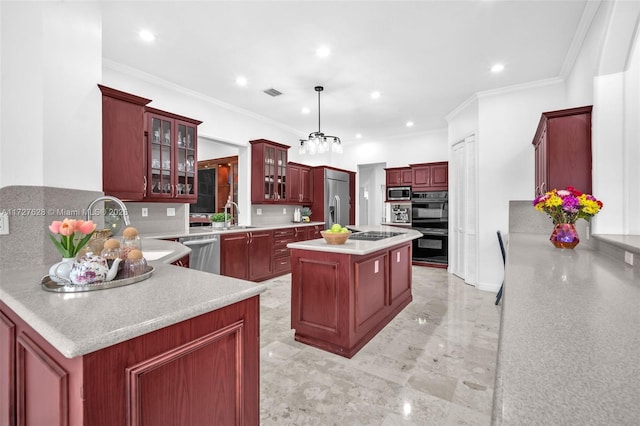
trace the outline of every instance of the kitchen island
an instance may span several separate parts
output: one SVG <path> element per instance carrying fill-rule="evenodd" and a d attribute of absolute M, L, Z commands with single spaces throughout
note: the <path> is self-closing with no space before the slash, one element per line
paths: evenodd
<path fill-rule="evenodd" d="M 49 268 L 24 266 L 1 270 L 0 296 L 0 424 L 139 425 L 198 424 L 240 424 L 257 425 L 259 421 L 259 296 L 265 289 L 264 285 L 169 265 L 190 250 L 175 242 L 144 240 L 143 251 L 161 256 L 149 264 L 155 268 L 149 279 L 123 287 L 78 293 L 56 293 L 44 291 L 39 284 Z"/>
<path fill-rule="evenodd" d="M 292 278 L 291 283 L 291 326 L 295 331 L 295 340 L 348 358 L 352 357 L 403 309 L 412 301 L 411 277 L 412 240 L 422 235 L 417 231 L 387 226 L 357 226 L 357 230 L 384 233 L 397 233 L 397 235 L 375 241 L 350 239 L 344 245 L 328 245 L 323 238 L 287 244 L 291 251 Z"/>

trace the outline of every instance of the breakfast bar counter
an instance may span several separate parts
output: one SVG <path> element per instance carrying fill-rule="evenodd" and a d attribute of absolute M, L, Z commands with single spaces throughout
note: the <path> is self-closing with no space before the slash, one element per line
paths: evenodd
<path fill-rule="evenodd" d="M 343 245 L 330 245 L 323 239 L 290 243 L 292 275 L 291 290 L 291 323 L 297 341 L 349 358 L 353 356 L 402 310 L 412 301 L 412 275 L 411 270 L 412 240 L 421 236 L 420 232 L 384 226 L 357 226 L 358 230 L 381 233 L 392 232 L 401 234 L 374 241 L 350 239 Z"/>
<path fill-rule="evenodd" d="M 493 425 L 637 425 L 640 418 L 640 369 L 639 365 L 640 337 L 640 276 L 638 269 L 589 246 L 590 241 L 581 242 L 575 249 L 557 249 L 550 244 L 548 234 L 516 232 L 512 228 L 509 237 L 493 408 Z M 621 241 L 639 241 L 636 237 L 623 237 Z M 600 245 L 606 238 L 592 237 Z"/>
<path fill-rule="evenodd" d="M 144 240 L 142 251 L 158 260 L 148 262 L 154 269 L 150 278 L 133 284 L 114 288 L 72 293 L 49 292 L 42 289 L 40 283 L 48 268 L 27 266 L 0 270 L 0 424 L 20 424 L 28 418 L 31 424 L 67 424 L 72 425 L 105 424 L 259 424 L 259 296 L 265 289 L 264 285 L 166 264 L 190 252 L 187 248 L 175 242 Z"/>

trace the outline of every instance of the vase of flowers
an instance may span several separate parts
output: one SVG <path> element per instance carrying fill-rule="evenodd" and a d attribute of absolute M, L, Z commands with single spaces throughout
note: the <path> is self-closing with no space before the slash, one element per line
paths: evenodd
<path fill-rule="evenodd" d="M 49 274 L 52 280 L 59 283 L 64 283 L 69 281 L 69 275 L 78 252 L 89 242 L 96 228 L 95 222 L 91 221 L 77 220 L 65 218 L 63 221 L 53 221 L 49 227 L 50 233 L 50 238 L 62 257 L 62 261 L 52 265 L 49 270 Z"/>
<path fill-rule="evenodd" d="M 553 220 L 554 228 L 549 241 L 557 248 L 574 248 L 579 242 L 579 237 L 575 228 L 575 224 L 578 219 L 583 219 L 588 221 L 602 209 L 603 203 L 590 194 L 584 194 L 570 186 L 565 189 L 559 190 L 554 189 L 539 196 L 534 199 L 533 204 L 536 209 L 547 214 Z"/>

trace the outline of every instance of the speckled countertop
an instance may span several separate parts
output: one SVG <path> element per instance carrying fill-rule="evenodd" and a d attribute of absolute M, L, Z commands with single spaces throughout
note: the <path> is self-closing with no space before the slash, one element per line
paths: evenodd
<path fill-rule="evenodd" d="M 217 309 L 260 294 L 266 289 L 265 285 L 166 264 L 186 255 L 191 250 L 178 243 L 144 239 L 143 252 L 151 251 L 168 252 L 165 256 L 148 263 L 155 268 L 152 276 L 146 280 L 126 286 L 103 290 L 75 293 L 54 293 L 42 290 L 40 283 L 48 268 L 23 267 L 1 270 L 0 300 L 16 313 L 66 357 L 71 358 L 83 355 Z"/>
<path fill-rule="evenodd" d="M 581 244 L 573 250 L 558 250 L 548 242 L 548 235 L 511 232 L 509 236 L 507 263 L 506 267 L 493 415 L 493 425 L 625 425 L 638 424 L 640 411 L 640 272 L 632 267 Z M 634 246 L 633 242 L 621 237 L 619 243 Z M 637 242 L 638 237 L 630 237 Z"/>
<path fill-rule="evenodd" d="M 307 222 L 303 223 L 292 223 L 272 225 L 263 225 L 244 227 L 243 226 L 227 228 L 215 228 L 211 226 L 191 227 L 184 231 L 174 231 L 163 233 L 145 233 L 142 237 L 146 239 L 149 238 L 157 239 L 170 238 L 178 238 L 219 234 L 256 231 L 260 230 L 277 229 L 300 227 L 320 225 L 325 226 L 324 222 Z"/>
<path fill-rule="evenodd" d="M 360 255 L 364 255 L 413 240 L 422 236 L 421 232 L 410 229 L 405 229 L 393 226 L 375 225 L 350 226 L 348 227 L 362 231 L 372 231 L 402 233 L 399 235 L 383 239 L 377 241 L 357 240 L 348 239 L 343 245 L 330 245 L 323 239 L 318 239 L 291 243 L 287 244 L 287 248 L 349 254 Z"/>

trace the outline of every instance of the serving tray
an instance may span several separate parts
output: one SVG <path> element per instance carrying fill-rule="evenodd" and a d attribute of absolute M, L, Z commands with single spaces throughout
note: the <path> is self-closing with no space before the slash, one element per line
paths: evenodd
<path fill-rule="evenodd" d="M 53 281 L 49 275 L 44 276 L 41 281 L 42 288 L 47 291 L 62 293 L 67 293 L 82 292 L 106 289 L 124 286 L 139 282 L 150 278 L 154 269 L 152 266 L 147 266 L 145 272 L 134 277 L 114 280 L 106 282 L 101 282 L 84 285 L 66 284 L 60 284 Z"/>

